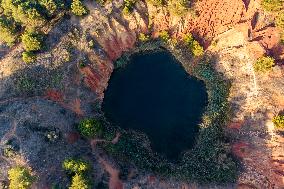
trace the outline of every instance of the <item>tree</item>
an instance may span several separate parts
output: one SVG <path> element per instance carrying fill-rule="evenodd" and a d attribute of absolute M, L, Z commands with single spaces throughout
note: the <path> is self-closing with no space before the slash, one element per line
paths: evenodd
<path fill-rule="evenodd" d="M 261 4 L 263 8 L 267 11 L 269 11 L 273 12 L 278 11 L 282 9 L 283 9 L 283 1 L 281 0 L 262 0 Z"/>
<path fill-rule="evenodd" d="M 82 0 L 73 0 L 71 6 L 71 11 L 74 15 L 81 16 L 88 14 L 88 10 L 87 9 L 81 1 Z"/>
<path fill-rule="evenodd" d="M 65 159 L 63 163 L 63 165 L 62 165 L 64 170 L 71 174 L 78 173 L 84 173 L 90 169 L 90 165 L 85 161 L 81 159 L 75 159 L 69 158 L 71 159 Z"/>
<path fill-rule="evenodd" d="M 14 22 L 12 20 L 5 17 L 0 17 L 0 41 L 7 43 L 8 46 L 12 46 L 16 41 L 17 39 L 16 30 L 16 26 Z"/>
<path fill-rule="evenodd" d="M 35 32 L 25 32 L 22 36 L 22 40 L 24 47 L 26 51 L 36 51 L 41 50 L 41 49 L 43 46 L 43 39 L 42 35 L 39 34 Z"/>
<path fill-rule="evenodd" d="M 278 115 L 273 118 L 273 122 L 276 128 L 284 129 L 284 115 Z"/>
<path fill-rule="evenodd" d="M 101 136 L 103 132 L 103 127 L 100 121 L 99 121 L 95 119 L 84 119 L 79 123 L 78 128 L 79 131 L 82 136 L 90 138 L 97 136 Z"/>
<path fill-rule="evenodd" d="M 28 169 L 24 167 L 13 167 L 15 168 L 11 168 L 8 172 L 8 177 L 10 181 L 9 188 L 10 189 L 27 189 L 31 187 L 32 183 L 33 183 L 35 178 L 31 175 Z"/>
<path fill-rule="evenodd" d="M 265 56 L 260 58 L 254 63 L 253 67 L 256 72 L 260 72 L 264 73 L 270 71 L 275 64 L 275 59 L 271 57 L 267 56 Z"/>
<path fill-rule="evenodd" d="M 68 188 L 71 189 L 90 189 L 91 187 L 89 183 L 89 179 L 88 181 L 82 174 L 74 174 L 76 175 L 72 177 L 72 182 L 70 187 Z"/>
<path fill-rule="evenodd" d="M 168 42 L 170 40 L 170 36 L 168 32 L 164 30 L 165 31 L 161 31 L 159 34 L 159 36 L 164 42 Z"/>
<path fill-rule="evenodd" d="M 4 10 L 4 14 L 9 17 L 11 17 L 17 22 L 18 22 L 27 27 L 32 27 L 30 28 L 38 27 L 44 24 L 45 20 L 44 15 L 42 15 L 41 8 L 40 4 L 36 1 L 26 0 L 20 0 L 16 1 L 12 0 L 2 0 L 1 5 Z"/>
<path fill-rule="evenodd" d="M 191 33 L 187 34 L 184 38 L 184 42 L 189 48 L 194 56 L 200 56 L 204 54 L 204 50 L 202 46 L 194 39 Z"/>
<path fill-rule="evenodd" d="M 45 8 L 47 13 L 49 16 L 53 15 L 58 8 L 58 6 L 57 2 L 56 2 L 53 0 L 39 0 L 40 5 L 41 5 Z"/>
<path fill-rule="evenodd" d="M 36 57 L 34 53 L 29 51 L 27 53 L 26 51 L 22 53 L 22 58 L 25 63 L 31 63 L 35 61 L 36 59 Z"/>

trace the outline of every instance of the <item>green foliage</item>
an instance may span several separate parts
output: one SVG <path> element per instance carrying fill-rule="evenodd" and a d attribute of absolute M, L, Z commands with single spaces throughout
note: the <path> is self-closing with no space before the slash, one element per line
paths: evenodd
<path fill-rule="evenodd" d="M 88 11 L 84 4 L 80 1 L 82 0 L 73 0 L 71 6 L 71 12 L 75 15 L 79 16 L 83 16 L 88 14 Z"/>
<path fill-rule="evenodd" d="M 278 115 L 273 118 L 273 122 L 276 128 L 283 129 L 284 129 L 284 115 Z"/>
<path fill-rule="evenodd" d="M 147 35 L 143 33 L 139 33 L 138 39 L 140 40 L 138 41 L 145 42 L 150 40 L 150 37 Z"/>
<path fill-rule="evenodd" d="M 81 174 L 87 172 L 89 169 L 90 171 L 90 164 L 85 161 L 81 159 L 75 159 L 69 158 L 71 159 L 65 159 L 62 166 L 64 167 L 62 168 L 70 174 L 76 174 L 74 173 Z"/>
<path fill-rule="evenodd" d="M 194 56 L 200 56 L 204 54 L 204 50 L 202 46 L 197 42 L 199 41 L 194 40 L 194 39 L 191 33 L 187 34 L 184 38 L 184 42 L 189 48 Z"/>
<path fill-rule="evenodd" d="M 10 189 L 26 189 L 30 188 L 35 179 L 30 173 L 30 172 L 27 168 L 23 167 L 13 167 L 15 168 L 11 168 L 8 172 L 8 177 L 10 181 L 9 188 Z"/>
<path fill-rule="evenodd" d="M 25 63 L 31 63 L 35 62 L 36 58 L 35 54 L 34 53 L 29 51 L 26 51 L 22 53 L 22 58 Z"/>
<path fill-rule="evenodd" d="M 96 119 L 83 119 L 85 120 L 81 120 L 78 126 L 78 129 L 81 135 L 85 137 L 92 138 L 92 137 L 101 136 L 103 132 L 103 127 L 101 123 L 101 122 Z"/>
<path fill-rule="evenodd" d="M 188 0 L 169 0 L 168 3 L 168 8 L 170 11 L 171 12 L 175 14 L 176 15 L 181 16 L 185 14 L 188 10 Z"/>
<path fill-rule="evenodd" d="M 86 177 L 81 174 L 77 174 L 77 172 L 72 178 L 72 182 L 70 187 L 68 188 L 71 189 L 91 189 L 91 186 L 88 179 L 86 179 Z"/>
<path fill-rule="evenodd" d="M 162 6 L 166 4 L 166 0 L 148 0 L 149 2 L 156 6 Z"/>
<path fill-rule="evenodd" d="M 16 30 L 16 26 L 14 22 L 12 20 L 5 17 L 0 17 L 0 41 L 7 43 L 8 46 L 12 46 L 16 41 L 17 39 Z"/>
<path fill-rule="evenodd" d="M 24 47 L 26 51 L 37 51 L 42 49 L 43 45 L 43 36 L 35 32 L 26 32 L 21 36 Z"/>
<path fill-rule="evenodd" d="M 264 73 L 270 71 L 275 64 L 275 62 L 274 58 L 267 56 L 266 57 L 262 57 L 260 58 L 255 62 L 253 66 L 255 71 L 258 72 L 260 72 Z"/>
<path fill-rule="evenodd" d="M 48 15 L 50 16 L 54 14 L 59 7 L 60 6 L 59 3 L 53 0 L 38 0 L 40 5 L 41 5 L 45 8 Z"/>
<path fill-rule="evenodd" d="M 162 31 L 159 33 L 159 36 L 161 39 L 162 40 L 165 42 L 168 42 L 170 40 L 170 36 L 168 32 L 169 31 L 164 31 L 166 30 Z"/>
<path fill-rule="evenodd" d="M 136 0 L 124 0 L 124 5 L 123 12 L 127 14 L 131 14 L 129 13 L 133 12 L 134 7 L 136 2 L 138 1 Z"/>
<path fill-rule="evenodd" d="M 38 1 L 34 0 L 35 1 L 27 0 L 20 0 L 16 1 L 12 0 L 2 0 L 1 5 L 4 10 L 4 14 L 13 18 L 15 21 L 20 23 L 25 26 L 30 27 L 37 27 L 43 25 L 45 21 L 44 15 L 42 13 L 42 8 L 40 5 Z"/>
<path fill-rule="evenodd" d="M 278 11 L 282 9 L 283 9 L 283 2 L 284 4 L 283 0 L 262 0 L 261 4 L 263 8 L 267 11 L 269 11 L 273 12 Z"/>

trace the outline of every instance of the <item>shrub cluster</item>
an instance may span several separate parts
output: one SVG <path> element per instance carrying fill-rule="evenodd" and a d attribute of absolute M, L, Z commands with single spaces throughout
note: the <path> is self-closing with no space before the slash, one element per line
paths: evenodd
<path fill-rule="evenodd" d="M 268 56 L 264 56 L 264 57 L 259 58 L 254 64 L 253 66 L 255 71 L 257 72 L 261 72 L 264 73 L 270 71 L 275 64 L 275 62 L 274 58 Z"/>
<path fill-rule="evenodd" d="M 169 0 L 168 3 L 168 8 L 170 11 L 171 12 L 175 14 L 176 15 L 181 16 L 185 14 L 188 10 L 188 0 Z"/>
<path fill-rule="evenodd" d="M 150 36 L 147 35 L 143 33 L 139 33 L 138 39 L 140 40 L 138 41 L 145 42 L 146 42 L 150 40 Z"/>
<path fill-rule="evenodd" d="M 87 9 L 81 1 L 82 0 L 73 0 L 71 6 L 71 10 L 73 14 L 79 16 L 83 16 L 88 14 L 88 10 Z"/>
<path fill-rule="evenodd" d="M 284 115 L 278 115 L 273 118 L 273 122 L 276 128 L 283 129 L 284 129 Z"/>
<path fill-rule="evenodd" d="M 36 32 L 25 32 L 21 37 L 24 48 L 26 51 L 22 53 L 22 58 L 24 62 L 29 63 L 34 62 L 36 58 L 35 53 L 43 48 L 43 36 L 40 34 Z"/>
<path fill-rule="evenodd" d="M 62 166 L 65 171 L 71 176 L 72 176 L 71 185 L 69 188 L 70 189 L 91 189 L 91 183 L 88 177 L 89 172 L 91 167 L 89 163 L 81 159 L 65 159 Z"/>
<path fill-rule="evenodd" d="M 170 40 L 170 36 L 168 32 L 169 31 L 164 31 L 166 30 L 162 31 L 159 33 L 159 35 L 160 39 L 165 42 L 168 42 Z"/>
<path fill-rule="evenodd" d="M 187 34 L 184 38 L 184 42 L 189 48 L 194 56 L 200 56 L 204 54 L 204 50 L 202 46 L 194 39 L 191 33 Z"/>
<path fill-rule="evenodd" d="M 8 44 L 8 46 L 12 46 L 16 41 L 17 39 L 16 30 L 16 26 L 15 22 L 12 22 L 14 21 L 3 16 L 1 17 L 0 18 L 0 41 Z"/>
<path fill-rule="evenodd" d="M 162 6 L 166 4 L 166 0 L 148 0 L 149 2 L 156 6 Z"/>
<path fill-rule="evenodd" d="M 102 135 L 103 131 L 103 127 L 100 121 L 96 119 L 91 118 L 89 119 L 85 119 L 81 120 L 78 126 L 78 129 L 81 135 L 88 138 L 97 137 Z"/>
<path fill-rule="evenodd" d="M 133 12 L 135 4 L 136 4 L 137 0 L 124 0 L 124 5 L 123 12 L 126 14 L 131 14 L 129 13 Z"/>
<path fill-rule="evenodd" d="M 26 189 L 30 188 L 35 179 L 35 177 L 33 177 L 28 169 L 24 167 L 22 167 L 18 166 L 20 167 L 15 167 L 10 169 L 8 172 L 8 177 L 10 181 L 9 188 L 10 189 Z"/>

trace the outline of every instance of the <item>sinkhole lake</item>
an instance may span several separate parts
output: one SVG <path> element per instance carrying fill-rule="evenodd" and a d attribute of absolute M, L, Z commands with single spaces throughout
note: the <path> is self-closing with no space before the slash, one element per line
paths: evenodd
<path fill-rule="evenodd" d="M 125 129 L 131 129 L 144 132 L 149 137 L 151 144 L 151 148 L 155 151 L 171 160 L 176 160 L 183 151 L 191 148 L 194 144 L 198 131 L 198 125 L 200 121 L 207 104 L 207 94 L 205 84 L 196 78 L 189 75 L 178 61 L 168 51 L 158 51 L 132 55 L 128 64 L 121 68 L 116 69 L 111 76 L 107 90 L 106 89 L 102 108 L 106 118 L 113 124 Z"/>

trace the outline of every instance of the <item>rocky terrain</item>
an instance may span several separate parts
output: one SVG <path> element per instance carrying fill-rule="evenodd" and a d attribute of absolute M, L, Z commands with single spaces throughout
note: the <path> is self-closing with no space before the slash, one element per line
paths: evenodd
<path fill-rule="evenodd" d="M 260 0 L 203 0 L 197 2 L 195 13 L 189 13 L 181 17 L 174 14 L 164 7 L 156 7 L 141 0 L 136 5 L 133 13 L 129 15 L 122 14 L 121 9 L 123 1 L 117 0 L 102 7 L 94 1 L 86 1 L 85 4 L 90 12 L 86 17 L 64 16 L 45 26 L 44 31 L 47 35 L 46 49 L 38 54 L 36 63 L 32 64 L 22 63 L 21 54 L 24 50 L 21 42 L 10 48 L 0 43 L 0 148 L 2 152 L 0 159 L 0 183 L 7 183 L 7 172 L 10 167 L 17 164 L 29 166 L 38 178 L 32 188 L 50 188 L 54 184 L 68 184 L 68 179 L 61 167 L 62 161 L 68 157 L 83 156 L 93 162 L 94 174 L 92 178 L 97 185 L 100 181 L 109 182 L 109 187 L 114 189 L 121 188 L 204 188 L 216 187 L 221 188 L 284 188 L 284 143 L 283 132 L 276 130 L 273 125 L 272 118 L 284 109 L 284 46 L 280 44 L 280 31 L 272 24 L 273 16 L 263 10 L 260 5 Z M 189 32 L 203 45 L 207 53 L 217 56 L 218 60 L 215 66 L 218 71 L 223 73 L 227 79 L 232 80 L 232 87 L 229 100 L 233 108 L 233 118 L 226 131 L 232 142 L 231 148 L 236 157 L 240 160 L 241 172 L 237 182 L 229 185 L 221 186 L 210 185 L 202 186 L 192 183 L 182 183 L 172 180 L 164 180 L 151 174 L 139 174 L 134 178 L 130 177 L 125 181 L 119 181 L 116 165 L 98 149 L 87 141 L 82 139 L 76 131 L 75 126 L 82 117 L 96 116 L 111 74 L 114 68 L 113 62 L 125 52 L 135 47 L 139 33 L 150 34 L 152 38 L 158 38 L 159 31 L 168 30 L 173 38 L 180 39 Z M 276 59 L 277 64 L 269 74 L 256 74 L 253 69 L 253 63 L 264 54 L 272 56 Z M 17 153 L 6 156 L 3 151 L 12 146 Z M 90 41 L 94 41 L 94 46 L 90 47 Z M 87 66 L 81 67 L 81 61 Z M 148 29 L 151 24 L 152 30 Z"/>

